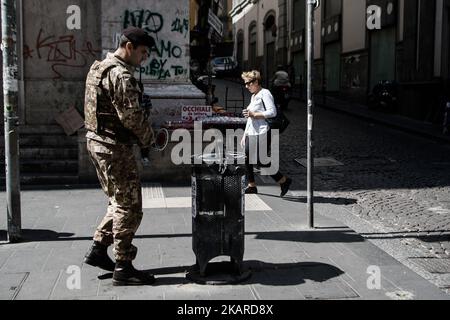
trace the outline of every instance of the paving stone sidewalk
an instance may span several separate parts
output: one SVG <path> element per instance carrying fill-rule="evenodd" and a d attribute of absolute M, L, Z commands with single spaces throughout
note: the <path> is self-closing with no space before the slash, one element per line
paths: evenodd
<path fill-rule="evenodd" d="M 413 120 L 399 116 L 372 111 L 363 106 L 328 97 L 323 106 L 323 100 L 319 97 L 315 111 L 314 131 L 315 135 L 315 157 L 329 162 L 336 161 L 342 165 L 329 165 L 316 168 L 314 178 L 316 192 L 323 196 L 338 199 L 344 199 L 343 207 L 360 220 L 359 224 L 367 223 L 378 233 L 382 233 L 384 237 L 395 237 L 401 240 L 396 248 L 388 252 L 392 255 L 437 285 L 447 290 L 450 286 L 450 181 L 450 153 L 449 136 L 442 135 L 439 128 L 430 124 Z M 306 190 L 306 168 L 293 160 L 306 158 L 306 107 L 302 101 L 292 100 L 286 114 L 291 120 L 291 125 L 283 135 L 280 143 L 281 165 L 283 171 L 296 178 L 296 188 Z M 219 94 L 223 94 L 223 87 L 229 87 L 229 92 L 239 95 L 240 85 L 229 81 L 216 80 Z M 357 223 L 353 226 L 360 233 Z"/>
<path fill-rule="evenodd" d="M 444 299 L 449 300 L 450 296 L 397 261 L 342 223 L 330 217 L 330 213 L 342 211 L 336 199 L 326 198 L 317 207 L 316 230 L 307 230 L 306 209 L 303 191 L 295 189 L 284 199 L 279 198 L 279 187 L 261 182 L 260 195 L 247 197 L 244 267 L 252 272 L 251 278 L 237 285 L 201 285 L 192 283 L 185 278 L 186 273 L 195 262 L 195 256 L 192 250 L 192 215 L 189 201 L 191 186 L 147 184 L 144 188 L 144 217 L 134 243 L 139 249 L 135 267 L 152 270 L 158 279 L 154 286 L 142 287 L 114 287 L 109 276 L 92 267 L 82 263 L 83 257 L 91 242 L 91 237 L 106 208 L 106 200 L 99 188 L 82 189 L 31 190 L 22 192 L 22 214 L 25 242 L 16 244 L 5 243 L 5 231 L 0 231 L 0 235 L 3 241 L 0 245 L 0 299 L 45 299 L 85 299 L 216 300 L 286 300 L 319 299 Z M 5 230 L 6 211 L 0 207 L 0 230 Z M 5 193 L 1 192 L 0 201 L 4 203 Z M 227 258 L 222 257 L 212 262 L 220 261 Z"/>

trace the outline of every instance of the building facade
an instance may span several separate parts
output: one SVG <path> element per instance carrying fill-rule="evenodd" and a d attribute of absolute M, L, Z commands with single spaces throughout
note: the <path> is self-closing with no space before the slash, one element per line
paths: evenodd
<path fill-rule="evenodd" d="M 180 119 L 182 105 L 204 105 L 206 96 L 190 82 L 189 72 L 190 50 L 190 0 L 149 1 L 145 0 L 103 0 L 99 1 L 81 0 L 17 0 L 17 33 L 19 92 L 19 103 L 21 162 L 22 176 L 46 173 L 53 176 L 57 183 L 87 181 L 96 181 L 95 171 L 87 156 L 85 133 L 82 128 L 72 136 L 67 136 L 57 121 L 57 117 L 73 106 L 83 116 L 85 80 L 90 67 L 95 60 L 101 59 L 116 49 L 123 29 L 132 26 L 143 28 L 154 37 L 156 44 L 150 57 L 141 68 L 137 68 L 135 76 L 143 81 L 145 92 L 153 99 L 152 124 L 157 127 L 167 121 Z M 152 153 L 152 168 L 144 169 L 144 176 L 151 178 L 165 178 L 176 173 L 170 165 L 170 153 Z M 4 167 L 4 150 L 0 149 L 0 167 Z"/>
<path fill-rule="evenodd" d="M 210 59 L 217 56 L 232 56 L 234 43 L 232 23 L 229 11 L 232 6 L 232 0 L 190 0 L 190 50 L 191 66 L 196 69 L 200 69 L 199 74 L 206 73 L 207 66 Z M 222 26 L 222 34 L 220 34 L 210 25 L 208 17 L 210 14 L 214 15 Z"/>
<path fill-rule="evenodd" d="M 322 91 L 348 100 L 366 103 L 369 95 L 377 83 L 383 80 L 394 81 L 398 84 L 399 114 L 423 121 L 438 123 L 442 120 L 444 101 L 449 100 L 450 56 L 449 52 L 450 32 L 450 0 L 321 0 L 319 8 L 315 10 L 314 61 L 314 84 L 316 91 Z M 306 63 L 305 58 L 306 0 L 234 0 L 230 14 L 233 20 L 235 43 L 235 54 L 245 69 L 256 68 L 261 70 L 266 78 L 270 77 L 277 64 L 284 64 L 289 70 L 296 90 L 300 93 L 304 93 Z"/>
<path fill-rule="evenodd" d="M 288 56 L 288 33 L 287 0 L 274 1 L 242 0 L 233 0 L 233 7 L 230 13 L 232 18 L 235 37 L 235 55 L 238 62 L 243 70 L 254 69 L 261 70 L 264 81 L 267 83 L 275 71 L 277 64 L 286 64 Z"/>

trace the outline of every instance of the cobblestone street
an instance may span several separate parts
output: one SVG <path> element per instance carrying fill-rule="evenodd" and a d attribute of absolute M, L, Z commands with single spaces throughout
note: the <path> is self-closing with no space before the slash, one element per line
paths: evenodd
<path fill-rule="evenodd" d="M 401 243 L 419 252 L 418 255 L 424 257 L 450 259 L 450 170 L 450 160 L 449 145 L 399 131 L 380 124 L 375 124 L 317 106 L 315 110 L 314 126 L 315 144 L 315 158 L 331 158 L 344 165 L 317 167 L 314 174 L 315 193 L 316 197 L 325 201 L 338 201 L 356 216 L 368 222 L 383 233 L 381 237 L 401 239 Z M 294 190 L 306 190 L 306 169 L 294 160 L 306 157 L 306 117 L 307 113 L 305 104 L 297 100 L 292 100 L 286 113 L 292 124 L 281 138 L 280 162 L 282 170 L 294 178 Z M 240 92 L 239 85 L 228 81 L 216 80 L 219 103 L 225 86 L 230 87 L 230 92 Z"/>
<path fill-rule="evenodd" d="M 280 198 L 280 188 L 268 177 L 257 175 L 258 195 L 246 195 L 242 202 L 243 218 L 238 221 L 246 231 L 238 234 L 243 238 L 227 244 L 228 248 L 245 248 L 242 267 L 250 277 L 236 284 L 220 282 L 221 276 L 212 271 L 204 277 L 212 281 L 198 283 L 188 277 L 200 253 L 195 246 L 198 230 L 196 226 L 202 215 L 210 215 L 209 211 L 194 216 L 198 207 L 193 204 L 193 190 L 191 181 L 170 181 L 142 180 L 143 218 L 133 242 L 139 250 L 135 263 L 137 269 L 145 270 L 156 276 L 155 286 L 115 287 L 112 281 L 113 274 L 104 272 L 84 262 L 84 257 L 92 242 L 92 237 L 109 202 L 98 185 L 71 185 L 35 186 L 21 192 L 22 242 L 8 243 L 6 205 L 0 211 L 0 300 L 57 300 L 61 299 L 116 300 L 233 300 L 237 301 L 290 300 L 450 300 L 449 214 L 448 197 L 450 177 L 444 170 L 448 163 L 448 146 L 427 140 L 321 107 L 315 109 L 316 156 L 314 214 L 314 230 L 310 230 L 306 201 L 306 181 L 305 106 L 298 101 L 292 101 L 286 114 L 291 120 L 291 125 L 281 137 L 280 170 L 295 181 L 286 196 Z M 202 228 L 212 230 L 206 241 L 212 241 L 223 256 L 215 257 L 213 263 L 228 262 L 224 244 L 232 238 L 226 236 L 226 229 L 216 230 L 218 224 L 226 226 L 224 220 L 207 218 Z M 223 100 L 228 85 L 231 100 L 242 94 L 239 83 L 216 79 L 219 105 Z M 0 192 L 0 202 L 6 203 L 6 192 Z M 229 211 L 224 201 L 225 217 Z M 204 195 L 216 194 L 207 190 Z M 251 98 L 245 93 L 246 102 Z"/>

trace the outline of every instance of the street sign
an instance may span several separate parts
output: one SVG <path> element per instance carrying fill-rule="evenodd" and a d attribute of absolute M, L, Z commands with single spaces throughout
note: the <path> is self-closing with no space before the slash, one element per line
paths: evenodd
<path fill-rule="evenodd" d="M 211 27 L 221 36 L 223 35 L 223 24 L 221 20 L 210 10 L 209 9 L 208 18 L 208 22 Z"/>

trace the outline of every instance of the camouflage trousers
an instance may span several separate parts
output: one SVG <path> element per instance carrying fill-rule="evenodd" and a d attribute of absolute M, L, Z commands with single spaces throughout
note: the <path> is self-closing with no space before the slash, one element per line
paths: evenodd
<path fill-rule="evenodd" d="M 113 250 L 115 259 L 120 261 L 129 260 L 134 260 L 138 249 L 132 245 L 132 241 L 142 219 L 142 203 L 141 184 L 135 157 L 131 146 L 121 145 L 113 145 L 99 142 L 88 138 L 87 143 L 87 148 L 96 169 L 98 178 L 103 190 L 109 199 L 109 203 L 106 215 L 98 227 L 94 236 L 94 240 L 108 246 L 114 243 Z"/>

